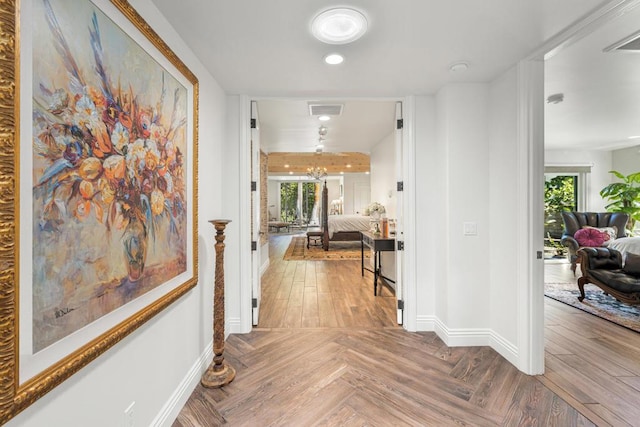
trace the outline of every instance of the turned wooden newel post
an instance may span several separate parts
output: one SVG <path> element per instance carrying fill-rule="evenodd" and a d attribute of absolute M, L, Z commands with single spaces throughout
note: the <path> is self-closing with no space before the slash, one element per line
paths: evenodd
<path fill-rule="evenodd" d="M 234 368 L 225 361 L 223 356 L 225 340 L 225 331 L 224 268 L 224 229 L 231 220 L 212 220 L 208 222 L 213 224 L 216 230 L 215 241 L 216 239 L 215 250 L 216 254 L 213 315 L 213 349 L 214 357 L 212 362 L 201 378 L 201 383 L 204 387 L 213 388 L 221 387 L 231 382 L 234 378 L 236 373 Z"/>

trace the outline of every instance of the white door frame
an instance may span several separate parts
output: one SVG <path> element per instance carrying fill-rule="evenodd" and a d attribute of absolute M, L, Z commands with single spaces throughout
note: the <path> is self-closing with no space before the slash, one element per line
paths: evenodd
<path fill-rule="evenodd" d="M 238 175 L 240 192 L 239 199 L 239 234 L 241 254 L 239 261 L 239 326 L 240 332 L 249 333 L 252 328 L 252 279 L 253 257 L 251 246 L 252 237 L 251 232 L 251 203 L 252 193 L 250 192 L 251 184 L 251 135 L 250 130 L 251 108 L 251 99 L 245 95 L 239 95 L 239 171 Z"/>
<path fill-rule="evenodd" d="M 261 223 L 261 181 L 260 146 L 259 119 L 256 101 L 250 100 L 250 129 L 249 133 L 250 137 L 250 141 L 249 145 L 250 149 L 251 163 L 250 162 L 252 188 L 248 190 L 251 194 L 253 220 L 251 225 L 252 233 L 252 247 L 255 243 L 255 249 L 252 248 L 252 266 L 251 270 L 252 300 L 252 325 L 258 326 L 260 305 L 261 299 L 261 249 L 262 245 L 261 238 L 262 234 Z M 255 190 L 253 187 L 255 182 Z"/>
<path fill-rule="evenodd" d="M 517 245 L 518 257 L 517 275 L 518 333 L 518 368 L 528 374 L 542 374 L 544 370 L 544 270 L 543 260 L 537 258 L 543 249 L 543 218 L 544 202 L 543 198 L 544 166 L 544 60 L 550 58 L 565 48 L 609 22 L 634 8 L 640 4 L 640 0 L 613 0 L 595 10 L 588 16 L 558 34 L 517 65 L 518 89 L 518 128 L 517 151 L 518 171 L 517 180 L 518 192 L 517 207 L 518 229 L 528 231 L 518 235 Z"/>
<path fill-rule="evenodd" d="M 404 98 L 366 98 L 367 100 L 394 101 L 401 101 L 403 105 L 403 173 L 404 191 L 403 199 L 404 225 L 404 239 L 405 245 L 403 269 L 402 275 L 404 284 L 404 328 L 410 331 L 416 331 L 417 315 L 416 261 L 415 224 L 415 168 L 414 111 L 415 100 L 412 96 Z M 248 190 L 250 186 L 251 153 L 250 149 L 251 137 L 248 124 L 250 120 L 251 106 L 251 100 L 274 99 L 279 98 L 262 97 L 251 97 L 247 95 L 240 95 L 240 118 L 239 180 L 240 188 L 248 191 L 241 191 L 240 199 L 239 220 L 241 247 L 246 256 L 241 256 L 239 261 L 240 267 L 240 330 L 248 332 L 252 329 L 252 309 L 251 305 L 252 291 L 251 273 L 253 269 L 252 261 L 250 224 L 251 218 L 251 194 Z M 322 101 L 328 98 L 313 98 Z"/>

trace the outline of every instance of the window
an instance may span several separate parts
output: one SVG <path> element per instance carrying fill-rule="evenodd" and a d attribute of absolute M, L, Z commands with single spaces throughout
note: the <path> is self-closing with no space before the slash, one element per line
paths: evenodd
<path fill-rule="evenodd" d="M 573 211 L 577 210 L 577 201 L 578 197 L 577 192 L 577 175 L 567 175 L 545 174 L 545 188 L 544 192 L 545 202 L 544 228 L 545 238 L 560 239 L 562 235 L 564 227 L 563 221 L 561 215 L 561 211 Z"/>
<path fill-rule="evenodd" d="M 545 222 L 544 226 L 545 238 L 561 239 L 564 226 L 560 212 L 565 211 L 585 211 L 588 204 L 587 193 L 588 176 L 591 171 L 591 166 L 587 165 L 569 165 L 565 166 L 545 166 Z"/>
<path fill-rule="evenodd" d="M 319 224 L 318 214 L 319 202 L 319 188 L 320 184 L 315 182 L 303 182 L 284 182 L 280 183 L 280 220 L 285 222 L 296 223 L 301 225 L 314 224 Z"/>

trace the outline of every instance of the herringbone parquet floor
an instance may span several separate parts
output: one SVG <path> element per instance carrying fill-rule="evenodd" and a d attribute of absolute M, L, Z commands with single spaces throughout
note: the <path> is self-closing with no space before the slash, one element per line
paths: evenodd
<path fill-rule="evenodd" d="M 640 425 L 640 339 L 640 335 L 555 301 L 547 299 L 545 308 L 547 348 L 545 376 L 526 376 L 489 347 L 447 347 L 433 332 L 409 333 L 394 325 L 392 297 L 371 298 L 370 276 L 361 277 L 359 268 L 344 268 L 337 264 L 282 264 L 280 254 L 286 247 L 286 237 L 271 238 L 274 261 L 265 274 L 263 284 L 264 321 L 249 334 L 231 335 L 226 342 L 225 359 L 237 369 L 236 380 L 221 389 L 196 388 L 174 423 L 173 427 L 208 426 L 441 426 L 458 425 L 481 426 L 525 426 Z"/>
<path fill-rule="evenodd" d="M 206 389 L 198 386 L 173 426 L 214 426 L 226 423 L 233 426 L 423 426 L 463 425 L 478 426 L 512 425 L 567 426 L 592 424 L 535 378 L 521 373 L 489 347 L 447 348 L 434 333 L 409 333 L 399 329 L 299 329 L 255 330 L 249 334 L 230 336 L 225 350 L 226 358 L 237 370 L 236 380 L 222 389 Z"/>

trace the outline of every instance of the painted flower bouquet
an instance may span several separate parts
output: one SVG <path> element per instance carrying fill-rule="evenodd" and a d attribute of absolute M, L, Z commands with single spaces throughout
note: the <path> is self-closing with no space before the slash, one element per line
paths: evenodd
<path fill-rule="evenodd" d="M 184 222 L 186 195 L 183 153 L 186 136 L 186 91 L 175 84 L 164 73 L 150 81 L 159 82 L 160 86 L 146 88 L 147 92 L 138 92 L 133 85 L 122 84 L 119 76 L 111 80 L 106 62 L 96 15 L 88 29 L 88 43 L 93 51 L 93 67 L 81 70 L 49 3 L 45 2 L 47 19 L 61 62 L 64 66 L 66 85 L 62 85 L 59 74 L 34 86 L 33 134 L 34 219 L 39 235 L 69 234 L 73 229 L 97 236 L 96 224 L 102 224 L 108 231 L 119 230 L 124 247 L 129 280 L 135 283 L 143 274 L 149 236 L 154 242 L 157 234 L 162 233 L 164 243 L 173 234 L 178 242 L 185 233 Z M 91 248 L 109 245 L 96 236 Z M 165 251 L 176 253 L 182 250 L 183 244 L 179 243 Z M 165 105 L 168 87 L 173 89 L 171 104 Z"/>

